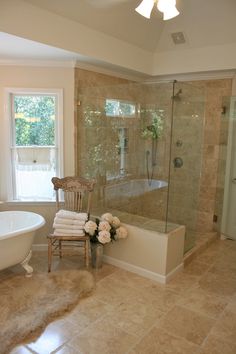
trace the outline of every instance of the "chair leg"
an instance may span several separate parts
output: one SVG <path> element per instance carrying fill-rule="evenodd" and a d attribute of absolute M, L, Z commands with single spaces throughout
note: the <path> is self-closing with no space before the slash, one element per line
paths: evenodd
<path fill-rule="evenodd" d="M 62 258 L 62 241 L 59 241 L 59 257 Z"/>
<path fill-rule="evenodd" d="M 48 239 L 48 272 L 51 272 L 52 254 L 52 240 L 50 239 Z"/>
<path fill-rule="evenodd" d="M 87 269 L 89 265 L 89 242 L 87 239 L 85 242 L 85 262 Z"/>

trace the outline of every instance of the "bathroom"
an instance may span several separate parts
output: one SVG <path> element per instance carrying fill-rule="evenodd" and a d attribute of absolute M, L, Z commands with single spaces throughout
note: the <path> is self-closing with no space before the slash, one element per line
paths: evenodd
<path fill-rule="evenodd" d="M 47 223 L 35 232 L 32 263 L 36 273 L 47 268 L 47 235 L 51 233 L 55 210 L 55 202 L 51 200 L 24 201 L 12 199 L 8 110 L 8 93 L 20 89 L 50 92 L 60 90 L 62 95 L 63 120 L 61 140 L 61 176 L 79 175 L 97 179 L 92 204 L 93 217 L 112 210 L 128 228 L 129 236 L 124 242 L 107 245 L 104 252 L 104 267 L 98 275 L 102 280 L 98 287 L 98 298 L 91 300 L 90 306 L 99 308 L 100 321 L 105 312 L 108 317 L 112 306 L 119 305 L 122 288 L 148 289 L 141 299 L 130 293 L 128 306 L 137 300 L 141 307 L 156 303 L 160 314 L 155 308 L 155 320 L 152 316 L 153 307 L 147 310 L 148 321 L 141 322 L 140 338 L 144 337 L 161 316 L 172 309 L 168 304 L 168 297 L 172 298 L 171 305 L 183 306 L 176 301 L 194 285 L 199 286 L 198 281 L 213 259 L 221 259 L 220 248 L 229 251 L 230 247 L 220 243 L 219 238 L 234 238 L 229 228 L 228 211 L 233 210 L 229 205 L 231 190 L 229 182 L 231 178 L 229 146 L 232 142 L 235 112 L 234 102 L 236 93 L 234 38 L 224 31 L 224 40 L 214 35 L 215 24 L 219 21 L 212 21 L 213 42 L 194 47 L 192 27 L 193 15 L 186 31 L 186 43 L 177 48 L 170 41 L 170 33 L 182 30 L 178 21 L 167 24 L 161 38 L 155 26 L 155 14 L 150 25 L 159 42 L 158 51 L 149 51 L 147 42 L 145 48 L 138 45 L 138 41 L 149 42 L 147 33 L 133 32 L 133 44 L 87 27 L 51 9 L 49 4 L 35 0 L 3 0 L 0 18 L 0 43 L 11 43 L 10 48 L 24 48 L 25 56 L 20 52 L 7 56 L 3 53 L 0 65 L 0 152 L 0 211 L 29 211 L 42 215 Z M 27 352 L 43 353 L 64 350 L 70 354 L 70 346 L 64 340 L 47 351 L 39 350 L 36 344 L 21 348 Z M 130 353 L 137 342 L 135 320 L 122 333 L 132 342 Z M 99 319 L 94 311 L 90 318 L 83 313 L 85 320 L 78 325 L 87 327 L 95 334 L 93 321 Z M 73 259 L 54 263 L 55 269 L 78 267 Z M 55 325 L 54 339 L 65 323 L 73 331 L 71 318 Z M 202 262 L 197 260 L 212 244 L 214 249 Z M 220 296 L 225 295 L 220 286 L 211 291 L 212 300 L 220 301 L 214 297 L 214 292 Z M 233 265 L 227 262 L 228 272 L 218 279 L 226 281 Z M 1 270 L 1 279 L 12 275 L 11 270 Z M 133 308 L 130 318 L 144 315 L 136 312 L 137 308 Z M 101 293 L 106 289 L 109 293 L 103 302 Z M 206 18 L 203 27 L 207 33 L 209 24 Z M 229 10 L 227 23 L 231 23 L 231 16 L 234 12 Z M 196 264 L 198 268 L 191 271 L 186 267 Z M 33 48 L 34 55 L 27 54 L 27 48 Z M 114 304 L 112 291 L 118 289 Z M 139 25 L 134 18 L 133 26 L 138 29 Z M 64 330 L 66 341 L 72 340 Z M 16 273 L 23 274 L 24 270 L 17 268 Z M 118 320 L 117 325 L 122 332 L 122 326 Z M 115 312 L 111 312 L 113 317 L 119 315 Z M 102 150 L 94 150 L 98 145 Z M 182 313 L 187 310 L 184 304 Z M 226 304 L 230 298 L 224 298 Z M 123 323 L 129 323 L 127 317 Z M 193 352 L 189 346 L 187 352 Z"/>
<path fill-rule="evenodd" d="M 180 114 L 180 119 L 182 113 L 178 111 L 178 106 L 184 103 L 189 96 L 189 90 L 192 90 L 194 94 L 191 98 L 196 105 L 200 116 L 199 134 L 202 134 L 201 145 L 194 145 L 193 149 L 200 154 L 198 167 L 201 166 L 201 177 L 198 169 L 198 178 L 196 182 L 200 191 L 197 197 L 196 210 L 193 209 L 191 216 L 195 218 L 190 220 L 192 223 L 194 219 L 195 234 L 191 237 L 189 241 L 194 248 L 197 234 L 202 234 L 206 237 L 212 234 L 214 230 L 218 225 L 213 223 L 213 216 L 216 210 L 222 211 L 222 179 L 217 180 L 217 170 L 219 161 L 224 166 L 225 156 L 218 150 L 220 136 L 222 148 L 227 141 L 227 131 L 228 127 L 227 123 L 228 117 L 226 113 L 224 116 L 223 126 L 221 121 L 222 109 L 222 97 L 227 97 L 231 96 L 232 88 L 232 78 L 225 79 L 200 80 L 188 82 L 177 83 L 177 93 L 180 92 L 180 98 L 173 104 L 176 104 L 176 114 Z M 75 102 L 76 114 L 76 118 L 79 117 L 78 111 L 81 107 L 83 103 L 82 98 L 83 93 L 76 91 L 79 96 L 74 97 L 73 84 L 78 82 L 78 78 L 82 81 L 92 82 L 94 88 L 94 81 L 99 82 L 97 91 L 100 95 L 100 88 L 112 87 L 117 86 L 118 94 L 122 85 L 127 85 L 126 81 L 119 79 L 116 77 L 82 69 L 60 68 L 49 68 L 6 66 L 1 66 L 0 69 L 2 81 L 1 84 L 4 87 L 24 86 L 25 87 L 54 87 L 57 85 L 64 88 L 65 98 L 65 112 L 69 112 L 65 117 L 66 122 L 64 130 L 65 172 L 68 175 L 72 174 L 75 167 L 79 172 L 79 159 L 74 157 L 78 155 L 78 147 L 79 139 L 74 141 L 74 125 L 73 108 Z M 138 287 L 143 284 L 144 280 L 139 280 L 148 278 L 154 280 L 156 284 L 168 281 L 167 286 L 171 288 L 172 284 L 165 276 L 166 274 L 165 270 L 161 273 L 163 265 L 159 263 L 163 256 L 163 251 L 154 247 L 156 240 L 161 236 L 155 236 L 155 238 L 150 239 L 151 249 L 149 253 L 149 257 L 145 257 L 145 261 L 150 259 L 154 252 L 154 257 L 158 256 L 156 263 L 159 267 L 154 276 L 154 271 L 148 271 L 150 264 L 145 264 L 141 266 L 137 266 L 133 258 L 133 266 L 126 267 L 123 263 L 130 263 L 126 261 L 108 264 L 103 266 L 103 274 L 107 275 L 107 283 L 106 287 L 109 297 L 105 297 L 105 301 L 109 304 L 113 297 L 114 287 L 118 287 L 120 280 L 116 281 L 110 286 L 108 282 L 112 280 L 114 270 L 122 269 L 114 274 L 125 276 L 124 279 L 128 279 L 126 273 L 121 273 L 123 269 L 130 270 L 144 276 L 144 278 L 130 279 L 131 283 L 121 283 L 122 288 L 130 289 L 130 284 L 135 284 L 141 295 L 141 288 Z M 47 267 L 47 251 L 46 236 L 51 231 L 51 227 L 55 213 L 55 206 L 53 202 L 6 202 L 0 205 L 1 211 L 12 210 L 20 210 L 34 212 L 42 215 L 46 219 L 46 224 L 36 232 L 36 235 L 33 246 L 33 265 L 37 275 L 37 267 L 44 269 Z M 45 350 L 45 344 L 46 342 L 51 351 L 62 346 L 69 353 L 70 348 L 66 342 L 71 341 L 73 349 L 79 346 L 74 341 L 73 328 L 70 327 L 72 323 L 64 319 L 67 328 L 71 328 L 70 335 L 63 329 L 61 323 L 57 322 L 40 336 L 36 342 L 20 348 L 26 350 L 32 350 L 40 354 L 50 352 Z M 198 279 L 199 275 L 196 276 L 196 269 L 191 273 L 187 273 L 185 283 L 180 280 L 180 288 L 173 282 L 174 292 L 158 288 L 158 292 L 165 292 L 167 297 L 164 304 L 160 299 L 160 308 L 165 311 L 170 310 L 168 303 L 172 304 L 177 300 L 176 295 L 183 291 L 187 292 L 192 285 L 193 279 Z M 158 316 L 152 307 L 148 311 L 147 307 L 143 315 L 135 314 L 135 318 L 139 317 L 142 324 L 142 328 L 147 329 L 148 324 L 153 322 L 155 318 L 153 315 Z M 125 248 L 131 247 L 132 251 L 136 245 L 140 245 L 140 239 L 143 239 L 143 231 L 138 232 L 135 225 L 130 224 L 129 231 L 133 232 L 136 238 L 134 244 L 127 246 L 127 242 L 132 241 L 133 235 L 129 235 L 127 240 L 124 240 Z M 181 130 L 175 139 L 173 149 L 178 152 L 183 146 L 177 146 L 176 142 L 181 140 L 185 145 L 189 136 L 189 126 L 181 127 Z M 101 309 L 92 315 L 92 320 L 86 319 L 88 327 L 83 323 L 86 332 L 87 328 L 91 330 L 94 318 L 101 318 L 95 316 L 104 316 L 104 310 L 108 317 L 109 313 L 104 309 L 103 302 L 98 302 L 97 306 Z M 173 95 L 173 84 L 167 84 L 168 90 L 162 94 L 168 97 L 163 97 L 163 101 L 167 103 L 168 109 Z M 182 201 L 182 191 L 186 186 L 186 179 L 176 182 L 179 183 L 177 191 L 180 190 L 180 197 L 177 193 L 175 200 L 177 203 L 179 196 Z M 152 282 L 148 301 L 145 301 L 146 307 L 156 301 L 157 293 L 151 294 L 154 286 Z M 125 250 L 120 249 L 121 245 L 117 241 L 113 248 L 113 252 L 118 253 Z M 62 261 L 68 267 L 77 267 L 77 261 Z M 198 273 L 210 265 L 200 262 L 194 262 L 200 266 Z M 171 262 L 175 258 L 175 251 L 167 262 L 170 267 L 176 267 Z M 142 248 L 137 252 L 137 256 L 143 257 L 146 249 Z M 1 199 L 6 200 L 6 190 L 2 184 L 2 195 Z M 136 90 L 134 95 L 137 95 L 137 90 L 140 90 L 140 84 L 132 86 L 132 90 Z M 127 300 L 133 302 L 133 294 L 129 295 L 125 293 Z M 124 176 L 122 171 L 121 181 L 125 181 L 130 176 Z M 148 145 L 144 148 L 151 150 L 151 143 L 144 141 Z M 165 180 L 164 174 L 156 176 L 160 180 Z M 142 322 L 145 313 L 149 319 L 147 322 Z M 204 95 L 207 99 L 203 102 L 202 87 L 204 88 Z M 172 173 L 176 172 L 180 172 L 182 167 L 175 171 L 172 165 Z M 151 84 L 150 89 L 158 87 L 158 84 Z M 183 129 L 188 132 L 188 136 L 183 136 Z M 109 340 L 115 341 L 109 331 Z M 1 141 L 2 145 L 1 148 L 4 152 L 3 136 Z M 72 322 L 78 325 L 80 316 L 77 315 L 77 322 Z M 12 273 L 0 271 L 5 276 Z M 119 254 L 112 254 L 113 258 L 118 258 Z M 93 308 L 95 300 L 91 300 L 91 308 Z M 219 135 L 211 134 L 218 129 Z M 196 97 L 196 92 L 200 93 L 198 87 L 201 87 L 200 94 Z M 3 183 L 4 174 L 1 174 L 1 182 Z M 174 243 L 174 248 L 178 249 L 179 245 Z M 128 315 L 132 321 L 133 312 Z M 226 108 L 230 100 L 226 100 L 225 104 Z M 187 164 L 187 156 L 185 156 L 184 163 Z M 117 296 L 121 295 L 121 290 L 118 290 Z M 60 263 L 56 262 L 54 266 L 58 267 Z M 163 224 L 158 223 L 158 227 L 163 227 Z M 144 139 L 140 135 L 141 128 L 139 131 L 139 138 Z M 215 295 L 211 292 L 211 298 L 213 299 Z M 176 282 L 180 278 L 176 274 Z M 144 154 L 144 168 L 145 166 L 145 149 Z M 163 229 L 158 229 L 162 235 Z M 154 317 L 150 323 L 150 316 Z M 95 208 L 96 199 L 93 199 Z M 108 254 L 105 259 L 109 261 Z M 218 192 L 215 197 L 216 187 Z M 158 241 L 163 242 L 163 237 Z M 142 271 L 146 265 L 146 271 Z M 117 302 L 121 300 L 118 296 Z M 101 281 L 105 282 L 106 277 Z M 132 132 L 128 136 L 130 139 Z M 113 318 L 117 314 L 112 314 Z M 151 235 L 146 234 L 147 238 Z M 216 290 L 219 292 L 221 287 Z M 129 97 L 133 95 L 132 91 Z M 190 110 L 192 116 L 192 107 Z M 34 253 L 37 255 L 34 259 Z M 109 265 L 114 268 L 108 268 Z M 129 321 L 126 317 L 126 323 Z M 158 248 L 161 243 L 157 244 Z M 216 288 L 213 289 L 215 294 Z M 191 155 L 189 161 L 191 163 Z M 214 250 L 214 258 L 216 254 Z M 23 274 L 23 270 L 19 271 Z M 179 313 L 178 317 L 182 317 Z M 84 314 L 82 318 L 84 322 Z M 132 328 L 128 330 L 132 332 Z M 221 180 L 221 185 L 218 184 Z M 134 256 L 134 251 L 131 258 Z M 215 281 L 211 280 L 212 284 Z M 185 318 L 184 321 L 189 321 Z M 211 113 L 213 109 L 213 116 Z M 209 187 L 209 180 L 211 185 Z M 163 250 L 165 246 L 163 243 Z M 137 331 L 136 327 L 133 328 Z M 173 162 L 171 158 L 170 162 Z M 141 222 L 143 221 L 141 216 Z"/>

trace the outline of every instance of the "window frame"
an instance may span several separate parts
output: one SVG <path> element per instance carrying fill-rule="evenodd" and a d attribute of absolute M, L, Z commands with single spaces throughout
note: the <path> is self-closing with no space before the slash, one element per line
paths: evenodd
<path fill-rule="evenodd" d="M 13 123 L 13 99 L 14 95 L 52 95 L 56 97 L 56 104 L 55 127 L 55 147 L 58 153 L 57 156 L 57 163 L 58 167 L 57 176 L 62 178 L 63 174 L 64 159 L 63 138 L 63 89 L 39 88 L 10 88 L 8 87 L 4 89 L 5 93 L 4 103 L 4 120 L 3 131 L 5 132 L 4 137 L 5 143 L 4 158 L 5 172 L 5 181 L 3 181 L 7 187 L 6 196 L 8 202 L 23 204 L 36 204 L 38 203 L 43 204 L 54 203 L 54 201 L 34 200 L 29 200 L 27 201 L 14 199 L 15 189 L 14 171 L 14 167 L 12 159 L 13 139 L 14 134 Z"/>

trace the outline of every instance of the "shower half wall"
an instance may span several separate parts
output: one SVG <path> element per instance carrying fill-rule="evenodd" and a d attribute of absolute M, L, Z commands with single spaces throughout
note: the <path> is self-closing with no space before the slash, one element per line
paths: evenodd
<path fill-rule="evenodd" d="M 88 87 L 78 85 L 76 102 L 77 110 L 76 114 L 77 128 L 77 174 L 89 178 L 95 178 L 97 182 L 95 195 L 93 199 L 93 214 L 98 216 L 105 212 L 111 212 L 120 218 L 122 222 L 149 232 L 158 232 L 163 234 L 174 231 L 181 225 L 187 225 L 185 249 L 189 249 L 194 242 L 193 230 L 195 226 L 201 162 L 201 152 L 203 113 L 204 106 L 201 91 L 193 86 L 180 83 L 142 84 L 135 84 L 131 83 L 117 84 L 111 85 L 100 85 Z"/>

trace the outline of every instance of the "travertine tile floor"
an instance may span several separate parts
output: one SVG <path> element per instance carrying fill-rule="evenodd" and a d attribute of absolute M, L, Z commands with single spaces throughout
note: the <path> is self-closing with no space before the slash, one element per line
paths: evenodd
<path fill-rule="evenodd" d="M 119 354 L 123 353 L 140 354 L 236 354 L 236 242 L 228 240 L 224 241 L 217 240 L 211 246 L 195 259 L 172 281 L 166 285 L 162 285 L 112 266 L 104 264 L 102 269 L 94 273 L 97 282 L 95 291 L 93 295 L 81 301 L 74 311 L 49 325 L 36 342 L 21 346 L 12 351 L 11 354 L 26 354 L 33 353 L 46 354 L 50 353 L 67 354 Z M 34 255 L 32 262 L 36 271 L 46 271 L 47 263 L 46 253 L 42 252 Z M 73 257 L 54 262 L 54 269 L 73 268 L 79 268 L 77 257 Z"/>

